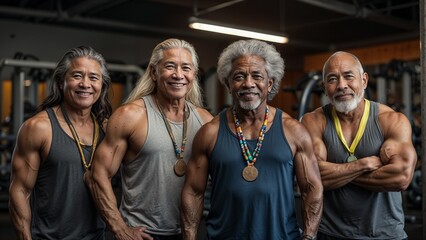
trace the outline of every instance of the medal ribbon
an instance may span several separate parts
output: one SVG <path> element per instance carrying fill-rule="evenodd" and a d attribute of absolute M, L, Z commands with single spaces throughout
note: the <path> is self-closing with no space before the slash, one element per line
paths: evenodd
<path fill-rule="evenodd" d="M 370 108 L 370 101 L 366 99 L 365 100 L 365 105 L 363 115 L 361 119 L 360 124 L 355 137 L 350 147 L 348 147 L 347 143 L 343 135 L 343 134 L 339 119 L 337 115 L 336 111 L 334 107 L 332 109 L 332 116 L 335 127 L 338 135 L 341 141 L 350 154 L 350 155 L 354 155 L 355 150 L 363 135 L 366 127 L 369 116 Z"/>
<path fill-rule="evenodd" d="M 266 107 L 264 120 L 259 134 L 258 141 L 254 150 L 253 154 L 251 154 L 249 149 L 241 127 L 236 113 L 235 106 L 233 109 L 233 114 L 235 126 L 238 138 L 242 151 L 244 158 L 246 161 L 248 165 L 253 166 L 259 154 L 263 142 L 266 129 L 268 122 L 269 109 L 267 105 Z"/>
<path fill-rule="evenodd" d="M 91 166 L 94 156 L 94 155 L 97 145 L 99 134 L 99 125 L 95 118 L 94 114 L 91 111 L 91 116 L 94 126 L 94 131 L 92 143 L 92 147 L 91 156 L 88 164 L 87 162 L 86 162 L 81 145 L 86 145 L 81 142 L 75 129 L 72 123 L 69 118 L 63 105 L 61 105 L 61 110 L 68 125 L 72 133 L 75 142 L 79 151 L 81 158 L 83 164 L 87 172 Z"/>
<path fill-rule="evenodd" d="M 188 107 L 185 103 L 184 114 L 184 122 L 182 140 L 182 144 L 180 148 L 178 146 L 175 139 L 173 132 L 165 114 L 162 108 L 159 104 L 156 98 L 155 99 L 156 103 L 163 119 L 165 123 L 167 130 L 172 141 L 175 151 L 176 156 L 178 160 L 183 160 L 184 158 L 183 154 L 184 154 L 185 147 L 187 138 L 187 129 Z"/>

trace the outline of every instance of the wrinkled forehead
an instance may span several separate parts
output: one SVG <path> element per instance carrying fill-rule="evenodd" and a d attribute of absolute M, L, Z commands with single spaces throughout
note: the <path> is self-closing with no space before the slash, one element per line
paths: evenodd
<path fill-rule="evenodd" d="M 337 71 L 342 72 L 353 71 L 357 69 L 361 69 L 358 63 L 351 55 L 347 54 L 338 54 L 329 58 L 329 59 L 325 65 L 324 69 L 325 73 L 323 74 L 327 74 L 328 72 Z"/>

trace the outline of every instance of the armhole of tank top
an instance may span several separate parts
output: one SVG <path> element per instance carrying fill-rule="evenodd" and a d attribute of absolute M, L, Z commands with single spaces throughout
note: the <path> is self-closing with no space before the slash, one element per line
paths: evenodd
<path fill-rule="evenodd" d="M 142 153 L 144 149 L 149 136 L 150 130 L 149 126 L 150 124 L 149 118 L 150 114 L 149 115 L 148 107 L 155 111 L 152 101 L 151 100 L 153 99 L 147 99 L 152 97 L 150 96 L 152 95 L 147 95 L 149 96 L 144 96 L 139 98 L 143 101 L 146 111 L 147 123 L 147 130 L 145 142 L 144 142 L 142 147 L 140 149 L 136 154 L 132 161 L 127 161 L 126 163 L 122 162 L 125 164 L 130 163 L 135 159 L 139 157 Z"/>

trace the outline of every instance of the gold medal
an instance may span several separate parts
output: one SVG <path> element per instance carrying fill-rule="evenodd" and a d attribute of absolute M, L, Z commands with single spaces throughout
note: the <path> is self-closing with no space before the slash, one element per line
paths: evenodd
<path fill-rule="evenodd" d="M 335 109 L 333 106 L 331 113 L 332 113 L 332 117 L 335 127 L 337 134 L 341 141 L 344 146 L 349 153 L 349 155 L 346 160 L 349 163 L 357 160 L 357 158 L 354 154 L 356 148 L 359 143 L 360 142 L 365 130 L 369 116 L 370 110 L 370 101 L 369 101 L 365 99 L 365 105 L 363 115 L 362 115 L 358 129 L 354 139 L 350 147 L 348 145 L 344 136 L 343 137 L 343 133 L 340 122 Z"/>
<path fill-rule="evenodd" d="M 186 171 L 186 164 L 184 160 L 182 159 L 180 159 L 176 161 L 174 165 L 174 171 L 177 176 L 181 177 L 185 175 Z"/>
<path fill-rule="evenodd" d="M 165 114 L 164 113 L 162 108 L 157 101 L 156 97 L 155 99 L 156 103 L 159 110 L 165 123 L 166 128 L 172 141 L 177 159 L 174 165 L 173 170 L 174 168 L 174 173 L 179 177 L 181 177 L 185 175 L 186 171 L 186 164 L 184 160 L 184 154 L 183 154 L 185 149 L 187 138 L 188 126 L 188 119 L 189 109 L 187 105 L 185 105 L 184 109 L 183 120 L 184 124 L 183 125 L 182 144 L 181 147 L 178 146 L 174 136 L 173 132 Z"/>
<path fill-rule="evenodd" d="M 243 169 L 242 174 L 243 177 L 246 181 L 251 182 L 257 179 L 258 173 L 258 171 L 256 167 L 252 166 L 248 165 L 250 166 L 247 166 Z"/>
<path fill-rule="evenodd" d="M 350 162 L 358 160 L 356 159 L 358 158 L 354 155 L 349 155 L 347 158 L 347 162 L 349 163 Z"/>

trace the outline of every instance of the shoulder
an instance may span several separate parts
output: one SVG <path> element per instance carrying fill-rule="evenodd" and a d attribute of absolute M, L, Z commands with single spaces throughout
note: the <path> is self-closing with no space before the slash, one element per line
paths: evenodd
<path fill-rule="evenodd" d="M 119 125 L 119 127 L 121 127 L 132 126 L 133 124 L 140 123 L 140 121 L 145 121 L 147 120 L 146 107 L 144 102 L 141 98 L 136 100 L 128 103 L 123 104 L 115 110 L 111 116 L 108 121 L 108 126 L 112 125 L 115 126 Z"/>
<path fill-rule="evenodd" d="M 393 109 L 383 104 L 379 104 L 378 111 L 378 120 L 382 130 L 387 131 L 391 131 L 395 130 L 399 131 L 402 127 L 402 129 L 407 128 L 411 128 L 411 125 L 408 119 L 403 113 L 394 111 Z"/>
<path fill-rule="evenodd" d="M 52 127 L 50 120 L 46 111 L 43 111 L 38 113 L 32 117 L 26 120 L 21 126 L 18 133 L 18 141 L 23 142 L 29 142 L 32 144 L 36 143 L 41 144 L 47 141 L 51 138 L 52 134 Z"/>
<path fill-rule="evenodd" d="M 121 105 L 120 107 L 115 110 L 111 117 L 111 118 L 115 118 L 120 117 L 118 118 L 128 117 L 132 118 L 142 114 L 146 115 L 146 106 L 143 100 L 141 99 L 137 99 L 137 100 Z"/>
<path fill-rule="evenodd" d="M 300 120 L 302 123 L 306 123 L 308 124 L 313 123 L 318 124 L 325 123 L 326 121 L 326 117 L 324 111 L 322 107 L 319 107 L 313 111 L 305 113 Z"/>
<path fill-rule="evenodd" d="M 219 114 L 214 117 L 211 117 L 209 121 L 204 124 L 200 129 L 199 132 L 202 132 L 199 134 L 212 136 L 217 134 L 219 129 L 220 123 L 220 116 Z"/>
<path fill-rule="evenodd" d="M 26 120 L 21 126 L 21 130 L 29 130 L 32 132 L 38 132 L 51 131 L 51 123 L 48 115 L 46 111 L 43 111 L 38 113 L 32 117 Z"/>
<path fill-rule="evenodd" d="M 294 153 L 295 149 L 300 149 L 307 144 L 311 144 L 311 138 L 305 126 L 301 124 L 298 120 L 292 117 L 288 114 L 284 112 L 282 114 L 282 123 L 285 137 L 292 148 Z"/>
<path fill-rule="evenodd" d="M 210 122 L 213 118 L 212 114 L 208 111 L 206 109 L 199 107 L 197 107 L 195 108 L 198 113 L 202 119 L 204 123 L 206 123 Z"/>

